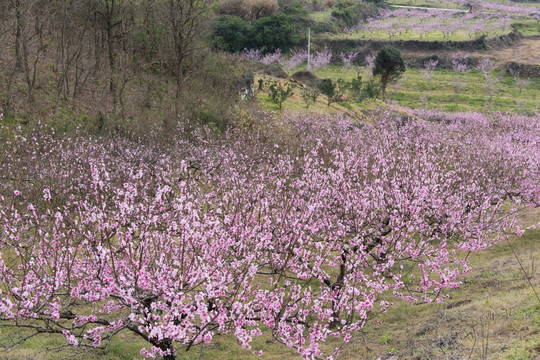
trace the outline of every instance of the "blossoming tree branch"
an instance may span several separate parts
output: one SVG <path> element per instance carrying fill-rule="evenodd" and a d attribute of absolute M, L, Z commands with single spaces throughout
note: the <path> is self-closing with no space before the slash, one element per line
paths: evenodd
<path fill-rule="evenodd" d="M 243 348 L 251 348 L 252 340 L 266 331 L 285 346 L 296 349 L 303 359 L 339 356 L 340 345 L 329 348 L 328 339 L 337 337 L 342 345 L 369 322 L 369 312 L 384 310 L 392 304 L 379 299 L 385 293 L 413 302 L 445 301 L 445 289 L 460 286 L 460 277 L 470 272 L 467 262 L 469 252 L 485 249 L 512 233 L 522 233 L 518 215 L 520 209 L 540 204 L 540 119 L 536 116 L 462 114 L 458 116 L 429 112 L 417 115 L 430 121 L 383 116 L 381 121 L 360 127 L 345 118 L 305 115 L 268 119 L 268 125 L 249 133 L 234 129 L 216 141 L 202 133 L 179 135 L 179 141 L 165 149 L 123 139 L 114 141 L 55 137 L 42 131 L 28 132 L 0 128 L 7 141 L 0 144 L 0 326 L 25 328 L 23 341 L 39 334 L 64 334 L 66 343 L 78 347 L 101 347 L 120 332 L 131 332 L 149 344 L 140 353 L 149 358 L 175 359 L 178 353 L 214 341 L 220 334 L 232 333 Z"/>

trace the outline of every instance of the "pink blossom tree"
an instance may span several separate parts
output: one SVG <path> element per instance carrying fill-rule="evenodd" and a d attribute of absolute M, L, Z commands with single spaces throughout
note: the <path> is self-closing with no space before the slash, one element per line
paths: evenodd
<path fill-rule="evenodd" d="M 311 58 L 310 63 L 310 71 L 315 71 L 319 69 L 323 69 L 327 67 L 330 63 L 332 56 L 332 52 L 326 45 L 323 50 L 316 52 L 316 55 Z"/>
<path fill-rule="evenodd" d="M 531 85 L 532 82 L 531 82 L 530 78 L 525 79 L 520 76 L 520 72 L 521 73 L 519 69 L 516 69 L 509 65 L 508 69 L 510 73 L 514 79 L 514 82 L 520 93 L 521 94 L 524 89 Z"/>
<path fill-rule="evenodd" d="M 297 67 L 303 63 L 307 60 L 307 51 L 303 49 L 304 50 L 292 50 L 288 57 L 281 57 L 278 61 L 284 70 L 289 74 L 293 69 Z"/>
<path fill-rule="evenodd" d="M 262 56 L 260 62 L 261 62 L 266 65 L 270 65 L 270 64 L 279 62 L 282 57 L 282 53 L 281 49 L 277 48 L 274 53 L 268 53 Z"/>
<path fill-rule="evenodd" d="M 341 52 L 339 56 L 342 62 L 346 72 L 350 69 L 353 63 L 357 58 L 360 52 L 356 51 L 352 51 L 348 53 L 345 53 Z"/>
<path fill-rule="evenodd" d="M 501 88 L 499 83 L 503 75 L 495 76 L 494 73 L 496 66 L 491 59 L 485 58 L 479 61 L 477 68 L 483 76 L 485 81 L 485 88 L 488 93 L 489 97 L 489 101 L 491 102 L 493 97 L 497 92 Z"/>
<path fill-rule="evenodd" d="M 262 51 L 259 49 L 249 49 L 245 48 L 244 51 L 243 57 L 246 59 L 260 62 L 263 55 L 262 56 Z"/>
<path fill-rule="evenodd" d="M 434 71 L 438 63 L 438 59 L 431 59 L 429 60 L 424 62 L 424 67 L 420 72 L 422 76 L 425 80 L 429 82 L 432 79 Z"/>
<path fill-rule="evenodd" d="M 265 126 L 248 133 L 233 129 L 216 139 L 201 130 L 182 133 L 169 145 L 157 146 L 128 139 L 101 140 L 53 136 L 40 129 L 28 132 L 0 127 L 7 140 L 0 145 L 0 326 L 26 328 L 24 340 L 40 334 L 62 334 L 71 346 L 101 347 L 120 332 L 131 332 L 149 344 L 140 354 L 174 360 L 178 351 L 213 342 L 217 334 L 232 333 L 242 347 L 250 348 L 253 339 L 267 329 L 281 344 L 296 349 L 305 360 L 325 354 L 332 359 L 340 350 L 324 347 L 332 336 L 350 342 L 352 334 L 366 325 L 370 312 L 386 309 L 390 304 L 378 297 L 385 292 L 412 302 L 444 301 L 446 289 L 460 286 L 459 277 L 469 272 L 466 253 L 486 248 L 505 238 L 510 231 L 522 232 L 516 212 L 526 206 L 540 206 L 540 150 L 537 145 L 540 129 L 539 117 L 468 114 L 451 115 L 429 112 L 417 114 L 430 121 L 397 118 L 381 113 L 381 119 L 360 129 L 346 118 L 305 115 L 268 119 Z"/>
<path fill-rule="evenodd" d="M 460 93 L 467 87 L 466 74 L 470 72 L 471 68 L 468 62 L 468 57 L 460 53 L 456 53 L 452 55 L 452 67 L 455 73 L 456 73 L 452 81 L 452 85 L 456 95 Z"/>
<path fill-rule="evenodd" d="M 364 65 L 362 68 L 364 72 L 368 77 L 371 76 L 372 76 L 374 67 L 375 67 L 375 63 L 376 55 L 374 54 L 368 54 L 367 56 L 366 54 Z"/>
<path fill-rule="evenodd" d="M 268 53 L 264 54 L 261 49 L 249 49 L 245 48 L 244 51 L 243 57 L 250 60 L 260 62 L 266 65 L 269 65 L 273 63 L 278 62 L 282 59 L 282 53 L 281 49 L 276 49 L 274 53 Z"/>

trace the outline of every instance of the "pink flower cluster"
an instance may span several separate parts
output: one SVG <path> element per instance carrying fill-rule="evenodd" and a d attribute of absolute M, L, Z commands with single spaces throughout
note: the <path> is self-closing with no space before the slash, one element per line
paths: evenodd
<path fill-rule="evenodd" d="M 470 38 L 474 36 L 488 35 L 492 33 L 507 30 L 513 20 L 510 15 L 502 12 L 482 13 L 472 13 L 449 11 L 434 8 L 429 10 L 414 10 L 408 9 L 386 10 L 381 10 L 376 16 L 345 30 L 348 33 L 360 31 L 370 32 L 371 36 L 374 32 L 381 32 L 386 34 L 391 38 L 399 34 L 411 32 L 419 34 L 421 38 L 430 33 L 440 32 L 446 37 L 457 32 L 467 33 Z"/>
<path fill-rule="evenodd" d="M 315 56 L 312 56 L 309 62 L 310 66 L 309 70 L 314 71 L 328 67 L 329 64 L 333 55 L 331 50 L 326 46 L 321 51 L 317 51 Z"/>
<path fill-rule="evenodd" d="M 272 53 L 264 53 L 258 49 L 249 49 L 245 48 L 244 51 L 243 58 L 255 61 L 261 62 L 266 65 L 269 65 L 273 63 L 278 62 L 282 59 L 282 54 L 281 49 L 277 49 Z"/>
<path fill-rule="evenodd" d="M 270 53 L 264 54 L 261 50 L 255 49 L 244 49 L 243 58 L 251 60 L 260 62 L 264 64 L 269 65 L 273 63 L 279 63 L 286 72 L 288 73 L 303 63 L 307 60 L 307 52 L 305 49 L 297 50 L 291 50 L 288 56 L 283 55 L 281 49 L 277 49 L 274 53 Z"/>
<path fill-rule="evenodd" d="M 99 140 L 51 136 L 40 130 L 26 134 L 16 131 L 0 147 L 0 314 L 1 323 L 22 324 L 35 330 L 64 334 L 70 345 L 102 346 L 117 333 L 128 330 L 150 343 L 141 352 L 144 356 L 173 359 L 177 350 L 211 342 L 217 334 L 232 333 L 245 349 L 266 328 L 284 345 L 296 349 L 305 360 L 323 354 L 328 336 L 350 341 L 352 334 L 367 324 L 369 312 L 392 305 L 378 298 L 385 292 L 413 302 L 441 301 L 445 289 L 460 285 L 459 277 L 468 272 L 466 252 L 484 249 L 503 239 L 509 231 L 520 230 L 517 209 L 540 204 L 540 118 L 512 115 L 448 114 L 423 111 L 417 115 L 430 121 L 397 118 L 383 113 L 379 121 L 361 127 L 342 117 L 283 115 L 280 119 L 268 118 L 265 126 L 253 131 L 233 130 L 218 138 L 199 132 L 181 135 L 167 147 L 123 139 Z M 336 356 L 331 348 L 326 356 Z"/>
<path fill-rule="evenodd" d="M 360 52 L 356 51 L 350 51 L 352 52 L 345 53 L 341 52 L 339 56 L 343 64 L 346 71 L 348 71 L 351 67 L 353 63 L 357 58 Z"/>

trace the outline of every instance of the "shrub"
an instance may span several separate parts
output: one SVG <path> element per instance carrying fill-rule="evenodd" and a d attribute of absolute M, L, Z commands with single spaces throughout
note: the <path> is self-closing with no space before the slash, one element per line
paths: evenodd
<path fill-rule="evenodd" d="M 261 18 L 267 17 L 273 15 L 278 11 L 279 7 L 277 0 L 246 0 L 247 6 L 249 10 L 249 15 L 250 21 L 255 21 Z"/>
<path fill-rule="evenodd" d="M 365 99 L 376 98 L 380 93 L 380 86 L 373 77 L 369 77 L 367 81 L 363 81 L 362 77 L 359 72 L 356 78 L 352 79 L 348 86 L 349 91 L 352 99 L 355 101 L 359 102 Z"/>
<path fill-rule="evenodd" d="M 285 86 L 278 82 L 269 82 L 269 95 L 272 102 L 278 105 L 279 109 L 282 110 L 282 103 L 286 101 L 293 93 L 294 85 L 288 84 Z"/>
<path fill-rule="evenodd" d="M 221 15 L 216 21 L 214 33 L 214 42 L 217 47 L 223 50 L 231 52 L 238 52 L 244 49 L 248 41 L 248 37 L 250 29 L 250 25 L 244 20 L 236 16 L 228 15 Z"/>
<path fill-rule="evenodd" d="M 350 91 L 352 99 L 356 101 L 361 101 L 362 99 L 363 89 L 362 84 L 363 84 L 361 75 L 357 73 L 357 77 L 351 80 L 350 85 Z"/>
<path fill-rule="evenodd" d="M 342 79 L 338 79 L 337 82 L 334 82 L 330 79 L 325 79 L 321 81 L 318 87 L 322 94 L 326 95 L 328 100 L 326 105 L 330 106 L 332 103 L 343 101 L 343 96 L 345 92 L 348 88 L 349 84 Z"/>
<path fill-rule="evenodd" d="M 235 16 L 240 17 L 244 19 L 249 19 L 249 8 L 245 0 L 223 0 L 219 2 L 217 12 L 219 14 L 223 14 Z"/>
<path fill-rule="evenodd" d="M 405 64 L 400 52 L 392 46 L 384 46 L 378 53 L 375 60 L 375 66 L 373 70 L 373 75 L 380 75 L 381 88 L 383 97 L 383 101 L 386 101 L 386 88 L 389 83 L 397 80 L 405 70 Z"/>
<path fill-rule="evenodd" d="M 282 5 L 281 7 L 281 11 L 285 14 L 300 17 L 307 17 L 309 13 L 300 2 L 296 2 L 290 5 Z"/>
<path fill-rule="evenodd" d="M 384 5 L 384 0 L 366 0 L 367 3 L 369 3 L 373 4 L 378 7 L 380 7 Z"/>
<path fill-rule="evenodd" d="M 294 43 L 293 35 L 294 31 L 294 26 L 291 17 L 284 15 L 273 15 L 257 20 L 254 24 L 251 33 L 251 38 L 253 42 L 251 48 L 258 48 L 262 49 L 266 52 L 272 52 L 279 48 L 284 49 L 292 47 Z"/>
<path fill-rule="evenodd" d="M 319 89 L 315 88 L 304 87 L 301 94 L 306 109 L 309 109 L 311 105 L 312 105 L 316 102 L 318 97 L 320 93 Z"/>
<path fill-rule="evenodd" d="M 376 9 L 377 8 L 371 5 L 361 4 L 356 4 L 350 1 L 344 1 L 336 3 L 336 9 L 332 11 L 332 16 L 337 19 L 338 24 L 342 27 L 353 26 L 357 24 L 361 21 L 375 14 Z"/>
<path fill-rule="evenodd" d="M 364 82 L 364 86 L 362 88 L 362 99 L 374 99 L 378 97 L 380 95 L 381 91 L 380 85 L 378 84 L 374 78 L 370 78 L 367 82 Z"/>

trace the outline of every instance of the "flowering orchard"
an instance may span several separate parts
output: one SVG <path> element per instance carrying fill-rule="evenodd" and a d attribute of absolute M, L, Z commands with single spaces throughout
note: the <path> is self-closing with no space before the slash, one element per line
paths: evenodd
<path fill-rule="evenodd" d="M 289 55 L 283 55 L 281 49 L 278 49 L 272 53 L 264 53 L 258 49 L 246 49 L 239 57 L 250 60 L 260 62 L 266 65 L 277 63 L 289 74 L 296 68 L 308 61 L 307 49 L 289 50 Z M 329 66 L 333 56 L 332 50 L 326 46 L 320 51 L 315 51 L 315 54 L 310 55 L 310 65 L 309 70 L 314 71 L 327 68 Z M 339 58 L 346 72 L 352 68 L 360 53 L 357 50 L 345 53 L 341 52 Z M 368 55 L 365 60 L 367 64 L 366 70 L 374 68 L 375 55 Z M 370 75 L 372 74 L 368 71 Z"/>
<path fill-rule="evenodd" d="M 233 130 L 218 139 L 199 133 L 181 134 L 174 145 L 159 147 L 123 139 L 112 141 L 50 136 L 41 131 L 18 131 L 0 127 L 4 140 L 0 145 L 0 326 L 25 326 L 29 337 L 42 333 L 61 333 L 70 345 L 102 347 L 119 332 L 132 332 L 149 343 L 140 353 L 148 358 L 174 359 L 177 353 L 214 340 L 219 334 L 232 333 L 242 347 L 250 348 L 252 340 L 266 331 L 286 347 L 295 348 L 304 359 L 323 356 L 334 359 L 340 348 L 328 349 L 327 340 L 334 337 L 348 343 L 353 333 L 366 325 L 369 313 L 392 305 L 379 299 L 384 292 L 412 302 L 444 301 L 444 289 L 459 286 L 461 276 L 469 271 L 466 253 L 487 248 L 512 232 L 522 232 L 516 213 L 526 206 L 540 206 L 540 118 L 511 115 L 447 114 L 426 112 L 417 114 L 432 121 L 396 118 L 383 114 L 378 122 L 358 126 L 347 119 L 308 115 L 266 119 L 265 126 L 250 132 Z"/>
<path fill-rule="evenodd" d="M 244 49 L 244 52 L 241 56 L 246 59 L 260 62 L 267 65 L 274 63 L 279 63 L 286 72 L 289 73 L 295 68 L 299 66 L 308 60 L 307 50 L 303 49 L 295 50 L 290 50 L 290 54 L 286 56 L 282 54 L 281 49 L 277 49 L 272 53 L 268 53 L 264 54 L 260 49 Z M 324 69 L 329 65 L 333 55 L 331 50 L 326 45 L 323 50 L 317 51 L 315 55 L 310 55 L 310 66 L 309 70 L 315 71 L 319 69 Z M 355 54 L 347 54 L 342 60 L 346 67 L 350 67 L 352 62 L 356 57 L 358 53 Z"/>
<path fill-rule="evenodd" d="M 495 2 L 484 1 L 475 3 L 468 0 L 438 0 L 439 3 L 446 4 L 450 6 L 455 5 L 461 6 L 466 8 L 472 5 L 476 5 L 480 11 L 485 11 L 502 12 L 514 16 L 526 16 L 530 14 L 534 9 L 534 7 L 524 6 L 516 3 L 506 4 Z"/>
<path fill-rule="evenodd" d="M 509 27 L 513 20 L 513 16 L 523 16 L 523 14 L 510 14 L 496 10 L 478 13 L 469 13 L 439 9 L 434 9 L 428 10 L 399 9 L 395 10 L 381 10 L 376 16 L 345 30 L 346 33 L 362 32 L 371 36 L 375 33 L 388 35 L 389 39 L 399 35 L 410 33 L 417 34 L 422 39 L 427 35 L 433 33 L 442 33 L 445 38 L 458 32 L 466 34 L 470 38 L 485 36 L 506 31 Z"/>

